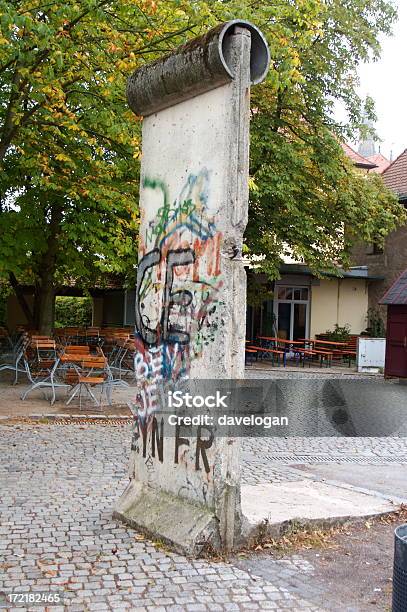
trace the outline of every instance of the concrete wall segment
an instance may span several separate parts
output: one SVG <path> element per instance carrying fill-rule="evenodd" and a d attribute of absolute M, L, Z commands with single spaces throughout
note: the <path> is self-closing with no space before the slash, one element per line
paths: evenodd
<path fill-rule="evenodd" d="M 252 31 L 238 22 L 221 26 L 208 36 L 207 46 L 203 48 L 201 38 L 190 43 L 187 51 L 150 66 L 159 81 L 164 71 L 173 71 L 158 108 L 143 118 L 143 150 L 140 183 L 140 206 L 141 214 L 136 309 L 136 328 L 138 397 L 133 399 L 137 425 L 133 436 L 130 471 L 131 483 L 116 507 L 116 516 L 195 554 L 207 542 L 231 549 L 241 534 L 239 443 L 237 439 L 211 438 L 205 431 L 205 457 L 197 457 L 198 439 L 183 431 L 177 441 L 158 432 L 163 391 L 166 387 L 200 379 L 230 379 L 244 377 L 246 279 L 242 256 L 243 235 L 247 221 L 249 153 L 249 111 L 252 58 Z M 204 49 L 211 57 L 223 31 L 222 58 L 233 76 L 219 86 L 203 65 L 178 81 L 179 98 L 172 79 L 180 65 L 186 70 L 192 55 Z M 199 71 L 207 86 L 207 90 L 189 90 Z M 129 91 L 146 76 L 147 67 L 129 86 Z M 153 86 L 141 95 L 152 100 L 157 93 Z M 146 507 L 154 509 L 154 522 L 145 516 Z M 169 506 L 176 515 L 171 525 L 167 520 Z M 197 507 L 201 518 L 200 530 L 195 529 Z M 163 443 L 158 453 L 157 432 Z M 163 507 L 155 508 L 158 499 Z M 157 78 L 151 75 L 150 84 Z"/>

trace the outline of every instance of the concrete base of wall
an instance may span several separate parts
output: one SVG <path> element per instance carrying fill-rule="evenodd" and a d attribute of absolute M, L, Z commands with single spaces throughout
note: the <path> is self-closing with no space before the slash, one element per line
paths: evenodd
<path fill-rule="evenodd" d="M 160 539 L 178 552 L 189 556 L 198 557 L 207 549 L 219 549 L 221 545 L 218 520 L 208 509 L 202 506 L 195 505 L 187 500 L 170 495 L 158 489 L 153 489 L 136 481 L 131 481 L 119 500 L 113 512 L 114 517 L 152 537 L 155 541 Z"/>
<path fill-rule="evenodd" d="M 308 529 L 327 528 L 345 523 L 355 522 L 394 511 L 405 499 L 383 494 L 375 490 L 361 489 L 342 482 L 315 480 L 313 476 L 304 474 L 304 479 L 295 482 L 269 483 L 242 486 L 242 507 L 244 515 L 242 529 L 239 539 L 235 543 L 235 550 L 249 546 L 264 538 L 278 538 L 294 525 L 298 528 Z M 194 557 L 202 556 L 205 551 L 220 550 L 219 523 L 215 516 L 206 508 L 193 504 L 182 498 L 177 498 L 132 480 L 122 495 L 114 511 L 113 516 L 150 537 L 153 541 L 161 540 L 178 553 Z M 367 470 L 371 470 L 371 466 L 362 466 Z"/>

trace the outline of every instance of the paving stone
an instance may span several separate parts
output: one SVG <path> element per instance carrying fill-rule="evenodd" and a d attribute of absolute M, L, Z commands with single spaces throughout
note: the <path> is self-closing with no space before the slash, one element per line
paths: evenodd
<path fill-rule="evenodd" d="M 128 482 L 127 471 L 132 425 L 25 425 L 0 426 L 0 479 L 2 486 L 0 501 L 0 554 L 6 565 L 0 574 L 0 590 L 11 593 L 16 587 L 23 592 L 56 590 L 63 592 L 70 612 L 87 610 L 180 611 L 259 610 L 317 611 L 325 609 L 323 595 L 309 586 L 313 568 L 298 555 L 286 560 L 268 560 L 267 576 L 256 575 L 254 564 L 245 570 L 237 559 L 227 563 L 187 559 L 178 554 L 156 549 L 149 540 L 135 541 L 136 532 L 114 520 L 111 513 L 115 501 Z M 246 481 L 292 480 L 298 478 L 287 466 L 274 464 L 268 457 L 303 452 L 347 457 L 352 448 L 344 439 L 249 439 L 243 441 L 243 474 Z M 403 439 L 386 438 L 385 443 L 369 438 L 351 443 L 367 457 L 384 457 L 406 453 L 407 445 Z"/>

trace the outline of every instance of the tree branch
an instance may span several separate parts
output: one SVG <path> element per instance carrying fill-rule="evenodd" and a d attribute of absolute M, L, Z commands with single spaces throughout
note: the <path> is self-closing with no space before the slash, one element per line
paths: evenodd
<path fill-rule="evenodd" d="M 9 279 L 11 286 L 12 286 L 20 306 L 29 325 L 33 330 L 35 326 L 34 316 L 27 302 L 21 286 L 18 282 L 13 272 L 9 272 Z"/>

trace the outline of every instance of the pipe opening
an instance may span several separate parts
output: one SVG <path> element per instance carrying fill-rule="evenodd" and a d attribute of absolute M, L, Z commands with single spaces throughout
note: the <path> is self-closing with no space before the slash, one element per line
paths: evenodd
<path fill-rule="evenodd" d="M 268 71 L 270 60 L 270 55 L 268 46 L 265 38 L 259 29 L 248 21 L 242 20 L 233 20 L 228 22 L 222 30 L 219 37 L 219 53 L 225 68 L 232 78 L 233 76 L 225 60 L 225 51 L 227 43 L 227 39 L 234 34 L 235 26 L 240 26 L 250 31 L 251 35 L 250 70 L 251 85 L 257 84 L 263 81 Z"/>

